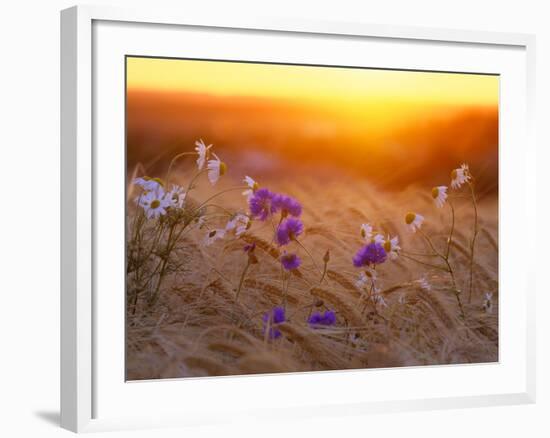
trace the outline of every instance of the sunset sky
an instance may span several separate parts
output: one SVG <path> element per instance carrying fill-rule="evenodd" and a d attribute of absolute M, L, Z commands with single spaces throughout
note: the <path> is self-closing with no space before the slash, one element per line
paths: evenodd
<path fill-rule="evenodd" d="M 346 102 L 368 99 L 372 101 L 381 100 L 392 100 L 410 103 L 419 102 L 430 104 L 441 104 L 496 105 L 498 101 L 499 86 L 497 76 L 465 74 L 378 70 L 364 69 L 307 67 L 291 65 L 224 62 L 210 62 L 189 60 L 128 57 L 127 62 L 127 84 L 129 89 L 199 92 L 222 96 L 251 96 L 275 98 L 314 100 L 328 100 Z"/>
<path fill-rule="evenodd" d="M 446 174 L 445 168 L 465 161 L 484 170 L 487 186 L 494 186 L 498 165 L 498 123 L 499 77 L 488 75 L 381 70 L 372 69 L 194 60 L 127 57 L 127 141 L 129 162 L 162 167 L 182 144 L 193 145 L 198 138 L 217 145 L 232 164 L 259 170 L 259 162 L 274 174 L 280 170 L 275 164 L 295 166 L 299 163 L 313 170 L 328 166 L 380 181 L 392 181 L 395 186 L 421 179 L 435 178 L 433 169 Z"/>

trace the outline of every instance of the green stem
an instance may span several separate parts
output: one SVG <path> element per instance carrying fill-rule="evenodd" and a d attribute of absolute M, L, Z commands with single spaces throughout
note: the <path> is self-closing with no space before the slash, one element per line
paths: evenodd
<path fill-rule="evenodd" d="M 168 178 L 171 170 L 176 161 L 183 156 L 190 155 L 196 155 L 196 152 L 182 152 L 174 157 L 171 161 L 167 170 L 165 177 L 165 181 L 168 182 Z"/>
<path fill-rule="evenodd" d="M 238 302 L 239 297 L 245 277 L 250 265 L 250 259 L 249 259 L 242 273 L 240 278 L 238 287 L 235 298 L 235 301 Z"/>
<path fill-rule="evenodd" d="M 470 189 L 474 211 L 474 227 L 473 234 L 470 246 L 470 261 L 469 284 L 469 292 L 468 303 L 471 303 L 473 287 L 473 266 L 475 246 L 475 242 L 477 237 L 478 231 L 478 216 L 477 203 L 474 190 L 473 183 L 468 183 Z"/>

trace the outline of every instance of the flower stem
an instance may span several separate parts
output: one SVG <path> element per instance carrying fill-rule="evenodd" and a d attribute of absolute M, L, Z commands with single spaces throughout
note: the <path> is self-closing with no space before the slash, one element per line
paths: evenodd
<path fill-rule="evenodd" d="M 318 271 L 318 272 L 322 274 L 322 272 L 315 261 L 315 260 L 312 255 L 302 243 L 296 239 L 294 239 L 295 242 L 304 249 L 304 250 L 310 258 L 311 259 L 313 264 Z"/>
<path fill-rule="evenodd" d="M 196 155 L 196 152 L 191 152 L 187 151 L 189 152 L 183 152 L 179 154 L 176 155 L 171 161 L 167 170 L 165 177 L 165 181 L 167 182 L 172 168 L 176 161 L 180 158 L 187 155 Z"/>
<path fill-rule="evenodd" d="M 239 297 L 245 277 L 251 263 L 250 264 L 250 259 L 248 259 L 247 263 L 242 273 L 240 278 L 238 287 L 236 292 L 235 301 L 238 302 Z"/>
<path fill-rule="evenodd" d="M 473 183 L 469 182 L 468 185 L 470 189 L 473 207 L 474 209 L 474 221 L 473 234 L 470 246 L 470 261 L 469 284 L 469 292 L 468 303 L 471 303 L 473 287 L 473 267 L 475 246 L 475 242 L 477 237 L 478 231 L 478 216 L 477 203 Z"/>

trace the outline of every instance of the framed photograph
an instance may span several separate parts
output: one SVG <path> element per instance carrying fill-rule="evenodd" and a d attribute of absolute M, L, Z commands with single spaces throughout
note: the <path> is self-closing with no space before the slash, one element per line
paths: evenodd
<path fill-rule="evenodd" d="M 380 26 L 369 24 L 227 17 L 76 6 L 61 13 L 62 133 L 62 426 L 76 432 L 216 423 L 250 417 L 333 415 L 534 402 L 534 271 L 524 254 L 534 247 L 535 205 L 534 148 L 532 137 L 534 37 L 527 35 Z"/>

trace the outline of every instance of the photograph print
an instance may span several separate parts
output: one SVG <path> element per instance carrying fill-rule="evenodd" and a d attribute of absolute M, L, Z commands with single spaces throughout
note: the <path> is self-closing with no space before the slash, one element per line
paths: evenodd
<path fill-rule="evenodd" d="M 485 363 L 499 361 L 498 213 L 499 75 L 381 69 L 347 66 L 307 65 L 127 56 L 126 61 L 126 269 L 125 312 L 126 380 L 136 380 L 303 372 Z"/>

